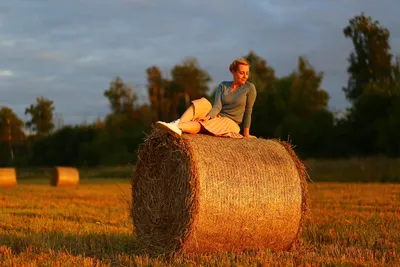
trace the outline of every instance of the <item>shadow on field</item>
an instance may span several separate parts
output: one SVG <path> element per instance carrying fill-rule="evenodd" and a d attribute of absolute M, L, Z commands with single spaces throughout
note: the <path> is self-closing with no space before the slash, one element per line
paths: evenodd
<path fill-rule="evenodd" d="M 75 235 L 65 234 L 61 232 L 46 232 L 41 233 L 27 233 L 23 236 L 19 235 L 8 235 L 0 234 L 0 246 L 4 245 L 10 247 L 13 254 L 34 253 L 48 253 L 51 251 L 58 253 L 66 253 L 77 256 L 80 255 L 101 258 L 107 258 L 122 254 L 129 255 L 135 255 L 139 256 L 144 254 L 139 244 L 133 235 L 124 233 L 120 234 L 110 233 L 112 234 L 99 234 L 97 233 L 81 235 Z"/>

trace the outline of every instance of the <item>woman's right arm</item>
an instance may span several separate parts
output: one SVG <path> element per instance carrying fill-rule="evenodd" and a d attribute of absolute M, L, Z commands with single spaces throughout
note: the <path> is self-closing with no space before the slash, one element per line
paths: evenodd
<path fill-rule="evenodd" d="M 222 108 L 222 97 L 223 85 L 224 84 L 220 83 L 216 91 L 215 98 L 213 106 L 211 110 L 208 114 L 207 116 L 210 116 L 211 119 L 218 115 Z"/>

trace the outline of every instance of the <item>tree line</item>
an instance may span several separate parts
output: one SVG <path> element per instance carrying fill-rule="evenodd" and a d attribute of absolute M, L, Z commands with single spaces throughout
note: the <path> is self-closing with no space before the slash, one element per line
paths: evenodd
<path fill-rule="evenodd" d="M 344 36 L 352 41 L 354 49 L 348 57 L 348 83 L 341 89 L 351 105 L 345 112 L 338 113 L 328 109 L 329 94 L 320 86 L 325 73 L 317 71 L 305 57 L 299 57 L 296 70 L 284 77 L 277 77 L 273 68 L 266 60 L 252 51 L 245 56 L 252 66 L 249 81 L 255 84 L 258 94 L 253 110 L 251 134 L 265 138 L 276 138 L 291 142 L 300 156 L 306 158 L 361 157 L 379 155 L 394 157 L 400 157 L 400 141 L 398 137 L 400 129 L 400 60 L 391 54 L 390 31 L 371 18 L 362 13 L 350 19 L 348 24 L 343 30 Z M 64 165 L 83 166 L 116 165 L 135 163 L 138 148 L 156 120 L 170 121 L 175 120 L 190 104 L 191 100 L 206 96 L 213 103 L 215 90 L 207 85 L 213 80 L 208 72 L 200 67 L 196 58 L 191 57 L 186 59 L 171 69 L 170 78 L 164 77 L 157 65 L 146 68 L 149 103 L 139 103 L 134 89 L 120 77 L 114 77 L 104 95 L 110 103 L 110 112 L 105 118 L 89 124 L 66 126 L 56 129 L 54 123 L 55 106 L 53 101 L 42 96 L 37 98 L 35 103 L 26 108 L 25 113 L 31 118 L 24 123 L 9 107 L 3 106 L 0 110 L 0 166 L 41 166 Z M 24 128 L 28 129 L 33 134 L 26 134 Z"/>

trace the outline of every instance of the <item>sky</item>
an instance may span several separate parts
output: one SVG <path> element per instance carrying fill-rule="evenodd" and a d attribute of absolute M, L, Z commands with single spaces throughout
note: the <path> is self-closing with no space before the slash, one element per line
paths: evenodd
<path fill-rule="evenodd" d="M 37 97 L 43 96 L 53 101 L 56 115 L 62 117 L 65 124 L 77 124 L 101 118 L 110 112 L 108 102 L 103 94 L 112 79 L 118 76 L 133 86 L 141 101 L 147 101 L 146 86 L 146 68 L 157 65 L 168 78 L 171 68 L 188 57 L 196 57 L 200 66 L 206 70 L 212 78 L 211 88 L 223 80 L 231 80 L 231 75 L 227 67 L 235 58 L 247 55 L 252 50 L 267 61 L 269 65 L 275 69 L 277 76 L 284 76 L 296 69 L 298 57 L 305 56 L 316 69 L 325 73 L 322 87 L 330 96 L 329 106 L 331 110 L 345 109 L 349 105 L 341 88 L 347 83 L 347 58 L 353 48 L 351 40 L 344 38 L 343 29 L 350 19 L 363 12 L 390 30 L 393 55 L 400 55 L 400 24 L 398 20 L 399 0 L 244 0 L 185 0 L 4 0 L 0 1 L 0 106 L 10 107 L 23 120 L 30 119 L 24 115 L 25 108 L 35 103 Z"/>

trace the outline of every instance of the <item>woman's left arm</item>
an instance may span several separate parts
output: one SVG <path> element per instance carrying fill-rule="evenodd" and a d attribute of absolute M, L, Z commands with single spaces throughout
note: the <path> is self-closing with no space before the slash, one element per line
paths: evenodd
<path fill-rule="evenodd" d="M 244 128 L 243 131 L 243 136 L 246 137 L 252 137 L 254 136 L 250 135 L 250 128 Z"/>
<path fill-rule="evenodd" d="M 246 137 L 255 137 L 250 135 L 250 131 L 251 119 L 252 111 L 257 94 L 255 86 L 252 84 L 250 84 L 250 86 L 249 91 L 247 95 L 246 104 L 243 120 L 243 136 Z"/>

